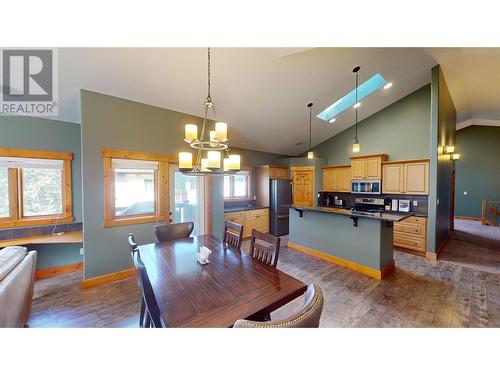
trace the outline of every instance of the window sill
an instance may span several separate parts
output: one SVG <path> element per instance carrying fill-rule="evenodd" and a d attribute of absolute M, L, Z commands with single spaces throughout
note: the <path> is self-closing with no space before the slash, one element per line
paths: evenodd
<path fill-rule="evenodd" d="M 226 198 L 225 197 L 224 202 L 229 202 L 246 201 L 253 200 L 253 197 L 240 197 L 236 198 Z"/>
<path fill-rule="evenodd" d="M 142 217 L 120 218 L 116 218 L 104 221 L 103 226 L 105 228 L 124 226 L 137 224 L 157 222 L 165 222 L 165 216 L 147 216 L 146 217 Z"/>
<path fill-rule="evenodd" d="M 42 225 L 51 224 L 61 224 L 74 222 L 74 217 L 70 216 L 68 217 L 58 217 L 60 218 L 53 217 L 49 217 L 25 218 L 20 220 L 6 221 L 0 221 L 0 228 L 12 228 L 21 227 Z"/>

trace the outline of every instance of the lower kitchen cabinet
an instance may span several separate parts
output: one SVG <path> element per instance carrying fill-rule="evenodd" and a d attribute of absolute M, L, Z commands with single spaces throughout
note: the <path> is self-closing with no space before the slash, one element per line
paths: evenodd
<path fill-rule="evenodd" d="M 250 237 L 253 229 L 263 232 L 269 232 L 269 209 L 265 208 L 263 209 L 259 209 L 243 211 L 232 212 L 228 212 L 224 214 L 224 219 L 244 226 L 244 237 Z"/>
<path fill-rule="evenodd" d="M 402 221 L 394 224 L 394 231 L 393 242 L 394 246 L 408 249 L 425 254 L 426 248 L 427 218 L 412 216 Z"/>

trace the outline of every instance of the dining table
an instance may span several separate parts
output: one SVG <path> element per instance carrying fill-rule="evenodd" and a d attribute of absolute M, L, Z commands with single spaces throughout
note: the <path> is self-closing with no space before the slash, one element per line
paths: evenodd
<path fill-rule="evenodd" d="M 267 265 L 253 258 L 246 252 L 229 246 L 213 235 L 201 235 L 188 238 L 146 244 L 138 247 L 141 258 L 146 268 L 161 314 L 165 327 L 230 327 L 239 319 L 266 315 L 302 295 L 307 287 L 303 282 L 273 267 Z M 197 259 L 197 254 L 201 246 L 207 247 L 211 252 L 208 263 L 201 265 Z"/>

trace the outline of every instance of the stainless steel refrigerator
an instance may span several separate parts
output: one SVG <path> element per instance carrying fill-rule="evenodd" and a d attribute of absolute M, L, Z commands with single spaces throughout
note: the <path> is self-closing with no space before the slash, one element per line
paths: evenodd
<path fill-rule="evenodd" d="M 282 206 L 292 203 L 292 193 L 291 180 L 277 179 L 272 179 L 270 182 L 270 233 L 276 236 L 281 236 L 289 233 L 289 208 Z"/>

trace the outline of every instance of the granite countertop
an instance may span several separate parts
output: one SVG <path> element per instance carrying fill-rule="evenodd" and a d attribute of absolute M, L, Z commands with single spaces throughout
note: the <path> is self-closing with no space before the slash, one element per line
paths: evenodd
<path fill-rule="evenodd" d="M 248 211 L 252 210 L 269 208 L 269 206 L 246 206 L 242 207 L 232 207 L 224 208 L 224 212 L 233 212 L 244 211 Z"/>
<path fill-rule="evenodd" d="M 307 207 L 292 205 L 284 205 L 290 208 L 293 208 L 297 210 L 307 211 L 311 211 L 327 213 L 342 215 L 352 217 L 359 217 L 378 220 L 382 221 L 393 222 L 398 222 L 403 220 L 415 214 L 412 212 L 404 213 L 386 212 L 382 212 L 380 216 L 372 216 L 357 212 L 353 212 L 349 209 L 345 208 L 325 207 Z"/>

